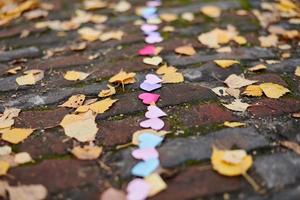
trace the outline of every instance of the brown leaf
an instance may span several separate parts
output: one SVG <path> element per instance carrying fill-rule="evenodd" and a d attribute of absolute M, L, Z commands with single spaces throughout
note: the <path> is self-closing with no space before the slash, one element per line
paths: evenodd
<path fill-rule="evenodd" d="M 294 142 L 290 141 L 280 141 L 280 144 L 283 146 L 292 150 L 299 155 L 300 155 L 300 145 Z"/>

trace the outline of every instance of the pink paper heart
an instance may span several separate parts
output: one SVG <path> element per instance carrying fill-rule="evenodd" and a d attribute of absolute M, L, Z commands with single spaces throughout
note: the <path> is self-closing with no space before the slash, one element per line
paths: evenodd
<path fill-rule="evenodd" d="M 154 148 L 146 148 L 142 149 L 137 149 L 132 152 L 132 156 L 137 159 L 141 159 L 145 161 L 149 159 L 157 159 L 159 155 L 156 149 Z"/>
<path fill-rule="evenodd" d="M 157 118 L 153 118 L 140 122 L 140 126 L 144 128 L 151 128 L 155 130 L 159 130 L 163 128 L 164 127 L 164 123 L 161 119 Z"/>
<path fill-rule="evenodd" d="M 144 56 L 150 56 L 155 55 L 155 46 L 152 45 L 148 45 L 138 51 L 138 54 Z"/>
<path fill-rule="evenodd" d="M 145 113 L 145 117 L 150 119 L 155 118 L 157 118 L 168 115 L 159 108 L 160 107 L 150 105 L 150 106 L 147 107 L 148 111 Z"/>
<path fill-rule="evenodd" d="M 147 24 L 143 24 L 141 27 L 141 29 L 145 34 L 153 32 L 157 30 L 158 30 L 158 26 L 157 25 Z"/>
<path fill-rule="evenodd" d="M 141 179 L 138 178 L 133 180 L 128 184 L 127 189 L 128 194 L 127 195 L 127 200 L 141 200 L 146 199 L 149 193 L 151 188 L 149 184 L 147 183 L 142 179 Z"/>
<path fill-rule="evenodd" d="M 159 77 L 153 74 L 148 74 L 147 73 L 145 82 L 152 84 L 155 84 L 163 82 L 162 81 Z"/>
<path fill-rule="evenodd" d="M 144 104 L 147 104 L 156 103 L 160 96 L 161 95 L 150 93 L 143 93 L 139 95 L 138 98 L 142 100 Z"/>

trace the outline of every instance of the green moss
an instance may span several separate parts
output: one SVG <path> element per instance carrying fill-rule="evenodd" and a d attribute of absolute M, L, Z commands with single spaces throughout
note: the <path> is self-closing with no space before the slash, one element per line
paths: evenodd
<path fill-rule="evenodd" d="M 242 8 L 242 9 L 246 10 L 250 10 L 251 8 L 251 6 L 248 0 L 238 0 Z"/>

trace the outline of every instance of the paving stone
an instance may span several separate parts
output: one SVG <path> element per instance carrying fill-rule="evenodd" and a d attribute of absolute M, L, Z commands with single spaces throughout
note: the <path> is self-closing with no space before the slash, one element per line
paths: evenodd
<path fill-rule="evenodd" d="M 268 188 L 280 188 L 288 184 L 292 184 L 294 182 L 298 179 L 299 179 L 300 173 L 300 157 L 297 155 L 293 153 L 287 152 L 289 153 L 277 153 L 273 155 L 268 155 L 256 157 L 255 160 L 254 167 L 255 165 L 255 170 L 263 179 L 265 183 Z"/>
<path fill-rule="evenodd" d="M 14 50 L 2 52 L 0 52 L 0 62 L 4 62 L 13 60 L 23 58 L 32 58 L 41 56 L 42 53 L 41 52 L 38 48 L 34 47 L 27 47 L 29 48 L 25 48 Z"/>
<path fill-rule="evenodd" d="M 267 74 L 262 74 L 249 77 L 250 80 L 256 80 L 260 82 L 258 83 L 273 83 L 281 85 L 285 87 L 288 87 L 288 84 L 279 76 L 281 75 L 275 74 L 265 73 Z"/>

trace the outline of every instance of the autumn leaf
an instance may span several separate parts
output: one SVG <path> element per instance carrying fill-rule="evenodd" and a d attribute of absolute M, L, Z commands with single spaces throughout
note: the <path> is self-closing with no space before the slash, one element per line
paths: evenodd
<path fill-rule="evenodd" d="M 233 60 L 214 60 L 214 61 L 218 66 L 222 68 L 226 68 L 230 67 L 234 64 L 239 64 L 239 61 Z"/>
<path fill-rule="evenodd" d="M 246 124 L 245 123 L 237 122 L 231 122 L 226 121 L 224 122 L 224 126 L 225 126 L 233 128 L 236 127 L 245 126 Z"/>
<path fill-rule="evenodd" d="M 107 85 L 107 86 L 109 89 L 102 90 L 98 95 L 100 97 L 106 97 L 114 95 L 116 92 L 115 87 L 111 86 L 112 85 Z"/>
<path fill-rule="evenodd" d="M 258 97 L 263 95 L 263 92 L 260 86 L 256 85 L 250 85 L 248 86 L 247 86 L 243 93 L 245 95 L 249 96 L 253 96 Z"/>
<path fill-rule="evenodd" d="M 145 178 L 145 182 L 149 184 L 151 189 L 150 190 L 149 194 L 147 195 L 150 197 L 155 195 L 159 193 L 167 188 L 167 185 L 160 176 L 159 174 L 155 173 L 154 173 L 150 175 Z"/>
<path fill-rule="evenodd" d="M 83 40 L 89 41 L 91 42 L 99 39 L 101 32 L 101 31 L 88 27 L 83 27 L 78 30 L 78 33 Z"/>
<path fill-rule="evenodd" d="M 201 8 L 201 12 L 207 16 L 208 16 L 212 18 L 216 18 L 220 17 L 221 13 L 221 9 L 219 7 L 215 6 L 207 5 L 209 6 L 204 6 Z"/>
<path fill-rule="evenodd" d="M 135 78 L 134 78 L 136 74 L 137 73 L 130 72 L 132 73 L 128 73 L 126 72 L 121 70 L 120 72 L 109 79 L 109 82 L 112 83 L 121 83 L 122 85 L 126 84 L 133 83 L 135 82 Z"/>
<path fill-rule="evenodd" d="M 85 95 L 79 94 L 78 95 L 74 95 L 72 96 L 65 102 L 61 105 L 59 106 L 61 107 L 76 108 L 77 108 L 82 105 L 85 99 Z"/>
<path fill-rule="evenodd" d="M 47 190 L 43 185 L 37 184 L 39 185 L 28 185 L 10 186 L 7 189 L 7 190 L 9 194 L 10 200 L 42 200 L 46 198 L 47 194 Z"/>
<path fill-rule="evenodd" d="M 106 98 L 106 99 L 99 101 L 96 102 L 89 105 L 89 109 L 98 114 L 104 113 L 106 111 L 117 101 L 119 100 L 116 99 Z"/>
<path fill-rule="evenodd" d="M 174 73 L 168 73 L 164 74 L 162 78 L 164 84 L 165 83 L 180 83 L 184 81 L 184 77 L 183 77 L 182 73 L 176 72 L 172 72 Z"/>
<path fill-rule="evenodd" d="M 21 142 L 27 138 L 27 137 L 31 135 L 31 134 L 34 130 L 35 129 L 19 128 L 12 128 L 14 129 L 10 129 L 0 130 L 0 131 L 2 134 L 2 140 L 6 141 L 13 144 L 17 144 Z"/>
<path fill-rule="evenodd" d="M 5 161 L 0 160 L 0 176 L 6 175 L 10 167 L 9 163 Z"/>
<path fill-rule="evenodd" d="M 280 97 L 289 92 L 290 92 L 290 90 L 278 84 L 270 83 L 262 83 L 264 84 L 260 84 L 259 86 L 267 97 L 271 98 L 275 98 L 276 99 Z"/>
<path fill-rule="evenodd" d="M 32 85 L 37 84 L 35 83 L 43 79 L 44 77 L 44 71 L 40 70 L 29 70 L 24 72 L 25 75 L 18 77 L 16 79 L 17 84 L 22 86 L 25 85 Z"/>
<path fill-rule="evenodd" d="M 241 102 L 241 100 L 240 99 L 236 99 L 230 104 L 221 104 L 230 110 L 235 111 L 242 112 L 246 111 L 246 110 L 250 105 L 246 103 Z"/>
<path fill-rule="evenodd" d="M 17 74 L 18 71 L 22 69 L 22 67 L 21 66 L 18 66 L 14 67 L 6 71 L 6 73 L 11 74 Z"/>
<path fill-rule="evenodd" d="M 14 123 L 14 119 L 13 118 L 17 117 L 19 114 L 21 110 L 16 108 L 5 108 L 4 113 L 1 115 L 0 113 L 0 129 L 10 128 Z"/>
<path fill-rule="evenodd" d="M 238 76 L 235 74 L 231 74 L 231 75 L 227 77 L 227 78 L 224 82 L 228 87 L 233 88 L 240 88 L 245 86 L 250 85 L 257 82 L 258 81 L 248 80 L 242 77 Z"/>
<path fill-rule="evenodd" d="M 280 141 L 280 144 L 285 147 L 292 150 L 299 155 L 300 155 L 300 145 L 298 143 L 290 141 Z"/>
<path fill-rule="evenodd" d="M 161 15 L 159 16 L 161 20 L 168 22 L 171 22 L 177 20 L 178 16 L 176 14 L 170 13 L 161 13 L 163 14 L 159 14 Z"/>
<path fill-rule="evenodd" d="M 270 47 L 276 47 L 278 42 L 278 37 L 275 35 L 271 35 L 267 36 L 260 36 L 259 39 L 261 47 L 269 48 Z"/>
<path fill-rule="evenodd" d="M 90 74 L 78 71 L 67 71 L 65 75 L 64 76 L 65 79 L 71 81 L 83 80 L 87 78 Z"/>
<path fill-rule="evenodd" d="M 164 65 L 162 66 L 158 69 L 157 68 L 156 73 L 160 75 L 165 74 L 173 73 L 177 71 L 177 69 L 175 67 L 171 66 Z"/>
<path fill-rule="evenodd" d="M 300 66 L 296 68 L 295 73 L 296 76 L 300 77 Z"/>
<path fill-rule="evenodd" d="M 102 147 L 94 146 L 90 146 L 86 145 L 82 147 L 78 146 L 74 147 L 71 151 L 71 153 L 79 159 L 84 160 L 92 160 L 97 159 L 100 155 L 102 151 Z"/>
<path fill-rule="evenodd" d="M 121 40 L 124 35 L 124 32 L 122 31 L 111 31 L 109 32 L 101 33 L 99 37 L 100 40 L 102 41 L 106 41 L 114 39 L 117 40 Z"/>
<path fill-rule="evenodd" d="M 195 54 L 196 54 L 196 52 L 194 48 L 190 45 L 184 45 L 186 46 L 181 46 L 176 48 L 175 51 L 176 53 L 184 55 L 191 56 Z"/>
<path fill-rule="evenodd" d="M 253 72 L 261 70 L 267 69 L 267 66 L 266 66 L 262 64 L 258 64 L 260 65 L 256 65 L 247 69 L 252 72 Z"/>
<path fill-rule="evenodd" d="M 31 162 L 33 161 L 29 153 L 25 152 L 20 152 L 16 154 L 15 154 L 14 158 L 14 162 L 18 164 L 22 164 L 26 163 Z"/>

